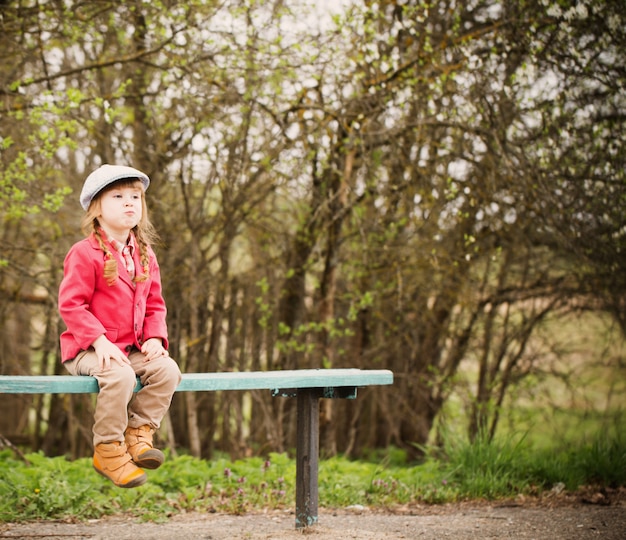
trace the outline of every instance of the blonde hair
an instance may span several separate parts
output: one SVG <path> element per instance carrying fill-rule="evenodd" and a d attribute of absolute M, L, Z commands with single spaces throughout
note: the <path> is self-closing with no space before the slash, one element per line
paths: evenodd
<path fill-rule="evenodd" d="M 108 285 L 111 286 L 116 282 L 119 275 L 116 260 L 101 233 L 102 230 L 97 216 L 101 213 L 101 196 L 115 186 L 132 187 L 141 187 L 142 216 L 139 222 L 132 230 L 138 245 L 142 269 L 135 274 L 134 282 L 145 282 L 149 277 L 149 246 L 158 241 L 158 235 L 149 219 L 145 195 L 141 181 L 134 178 L 126 178 L 115 182 L 106 187 L 93 198 L 81 222 L 81 228 L 85 235 L 94 234 L 105 256 L 104 268 L 103 273 Z"/>

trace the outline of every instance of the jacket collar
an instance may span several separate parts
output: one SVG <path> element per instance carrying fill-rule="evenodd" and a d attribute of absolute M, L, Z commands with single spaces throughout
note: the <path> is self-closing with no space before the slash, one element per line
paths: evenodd
<path fill-rule="evenodd" d="M 144 286 L 146 282 L 136 282 L 130 279 L 128 273 L 124 271 L 120 271 L 118 274 L 118 279 L 119 279 L 131 287 L 136 288 L 140 288 Z M 140 260 L 139 249 L 133 249 L 133 259 L 135 263 L 136 273 L 143 273 L 143 267 Z M 91 233 L 88 239 L 90 246 L 94 249 L 102 252 L 101 248 L 95 233 Z M 119 268 L 124 268 L 124 262 L 120 253 L 111 246 L 109 247 L 112 254 L 116 259 Z M 133 238 L 135 245 L 136 247 L 136 240 Z M 104 241 L 108 243 L 108 239 Z"/>

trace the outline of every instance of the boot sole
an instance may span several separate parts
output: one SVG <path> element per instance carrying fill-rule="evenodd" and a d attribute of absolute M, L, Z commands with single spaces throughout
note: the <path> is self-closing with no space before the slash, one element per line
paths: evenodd
<path fill-rule="evenodd" d="M 99 474 L 110 481 L 118 487 L 123 488 L 131 488 L 138 487 L 144 484 L 147 480 L 147 475 L 144 474 L 129 482 L 125 484 L 121 484 L 117 483 L 107 475 L 96 467 L 94 466 L 94 470 Z"/>
<path fill-rule="evenodd" d="M 152 449 L 154 450 L 148 450 L 144 452 L 139 456 L 132 461 L 139 467 L 145 469 L 153 470 L 159 468 L 163 464 L 164 460 L 164 455 L 160 451 Z"/>

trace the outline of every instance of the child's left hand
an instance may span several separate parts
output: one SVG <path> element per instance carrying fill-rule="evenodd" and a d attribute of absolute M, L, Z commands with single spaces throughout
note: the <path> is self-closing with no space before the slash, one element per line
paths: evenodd
<path fill-rule="evenodd" d="M 170 355 L 168 352 L 163 346 L 160 338 L 150 338 L 144 342 L 141 348 L 141 352 L 145 355 L 144 363 L 156 358 Z"/>

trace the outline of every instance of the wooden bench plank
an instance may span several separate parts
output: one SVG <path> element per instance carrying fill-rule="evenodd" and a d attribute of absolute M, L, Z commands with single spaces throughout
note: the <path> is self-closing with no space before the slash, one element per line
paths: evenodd
<path fill-rule="evenodd" d="M 358 387 L 376 385 L 387 385 L 393 383 L 393 373 L 388 370 L 332 369 L 305 369 L 301 370 L 293 370 L 254 372 L 191 373 L 183 374 L 183 380 L 179 386 L 178 391 L 235 390 L 266 389 L 270 390 L 288 388 L 317 388 Z"/>
<path fill-rule="evenodd" d="M 376 385 L 388 385 L 394 381 L 392 371 L 384 370 L 335 369 L 312 369 L 310 370 L 293 370 L 258 372 L 186 373 L 182 375 L 182 380 L 176 391 L 266 390 L 276 391 L 283 389 L 360 387 Z M 31 394 L 48 393 L 94 393 L 98 391 L 97 381 L 92 377 L 65 375 L 0 375 L 0 393 L 27 393 Z M 139 384 L 135 391 L 141 389 Z"/>

